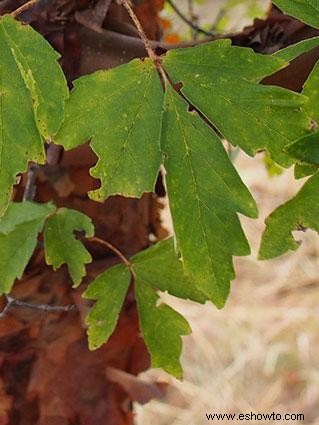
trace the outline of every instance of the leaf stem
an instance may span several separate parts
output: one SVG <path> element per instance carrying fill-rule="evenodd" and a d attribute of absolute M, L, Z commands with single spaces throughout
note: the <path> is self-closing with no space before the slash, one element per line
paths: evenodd
<path fill-rule="evenodd" d="M 134 279 L 135 279 L 136 276 L 133 267 L 132 263 L 129 260 L 121 251 L 112 244 L 109 242 L 102 239 L 98 237 L 95 236 L 88 239 L 88 241 L 90 241 L 98 243 L 104 246 L 108 249 L 115 253 L 126 266 L 127 266 L 131 273 Z"/>
<path fill-rule="evenodd" d="M 164 83 L 167 81 L 166 74 L 161 64 L 160 58 L 157 55 L 152 48 L 150 40 L 148 39 L 142 26 L 129 1 L 130 0 L 119 0 L 120 4 L 121 3 L 128 13 L 134 24 L 144 44 L 147 53 L 149 57 L 155 65 L 162 78 Z"/>
<path fill-rule="evenodd" d="M 74 304 L 70 304 L 65 306 L 57 306 L 45 304 L 35 304 L 27 302 L 20 300 L 8 295 L 5 295 L 5 296 L 7 303 L 3 310 L 0 313 L 0 319 L 4 318 L 12 307 L 18 307 L 27 308 L 35 310 L 39 310 L 47 312 L 67 312 L 76 309 L 76 307 Z"/>
<path fill-rule="evenodd" d="M 20 14 L 32 7 L 36 4 L 38 0 L 30 0 L 24 4 L 12 12 L 11 11 L 11 16 L 15 18 Z"/>

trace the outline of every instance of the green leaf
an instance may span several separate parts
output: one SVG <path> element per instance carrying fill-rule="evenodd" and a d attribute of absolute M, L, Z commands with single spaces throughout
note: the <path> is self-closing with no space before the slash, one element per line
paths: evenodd
<path fill-rule="evenodd" d="M 97 164 L 91 171 L 91 176 L 101 179 L 101 188 L 90 193 L 90 197 L 95 200 L 103 200 L 110 195 L 119 194 L 126 196 L 139 197 L 144 192 L 153 191 L 161 160 L 160 139 L 162 116 L 163 90 L 156 70 L 150 60 L 135 60 L 127 64 L 108 71 L 99 71 L 91 75 L 80 78 L 74 82 L 75 87 L 72 92 L 70 100 L 67 105 L 65 122 L 55 141 L 63 145 L 66 149 L 70 149 L 91 138 L 91 147 L 99 158 Z"/>
<path fill-rule="evenodd" d="M 30 27 L 23 25 L 9 16 L 5 16 L 0 19 L 0 155 L 0 217 L 8 204 L 12 190 L 12 186 L 16 183 L 16 175 L 27 170 L 28 161 L 43 163 L 45 159 L 43 143 L 39 131 L 45 136 L 49 136 L 56 132 L 63 118 L 63 109 L 64 99 L 67 95 L 67 87 L 61 70 L 56 61 L 58 55 L 42 37 Z"/>
<path fill-rule="evenodd" d="M 0 270 L 1 274 L 0 287 L 0 294 L 9 293 L 16 278 L 21 278 L 24 271 L 31 257 L 36 246 L 38 233 L 41 232 L 45 221 L 47 217 L 54 213 L 55 207 L 51 204 L 40 204 L 28 202 L 22 203 L 10 203 L 5 214 L 0 220 Z"/>
<path fill-rule="evenodd" d="M 130 283 L 131 277 L 130 273 L 126 266 L 120 264 L 109 269 L 105 272 L 99 275 L 89 286 L 83 295 L 84 298 L 97 300 L 87 317 L 85 322 L 88 327 L 88 332 L 89 348 L 93 350 L 100 347 L 105 342 L 106 342 L 114 330 Z"/>
<path fill-rule="evenodd" d="M 319 37 L 311 37 L 313 38 L 306 39 L 282 49 L 275 52 L 273 55 L 274 56 L 289 62 L 295 59 L 299 56 L 305 53 L 306 53 L 319 45 Z"/>
<path fill-rule="evenodd" d="M 182 343 L 181 336 L 190 334 L 191 330 L 187 321 L 178 313 L 170 307 L 162 303 L 158 306 L 159 297 L 153 289 L 137 275 L 135 285 L 135 291 L 141 328 L 146 344 L 151 356 L 152 367 L 156 368 L 160 367 L 169 373 L 180 379 L 183 377 L 183 371 L 179 360 L 182 350 Z"/>
<path fill-rule="evenodd" d="M 266 223 L 267 226 L 264 232 L 260 252 L 260 259 L 268 259 L 279 256 L 289 250 L 296 250 L 299 246 L 291 234 L 292 230 L 302 230 L 306 228 L 310 228 L 319 232 L 319 173 L 317 173 L 307 180 L 303 187 L 295 197 L 283 205 L 278 208 L 267 218 Z"/>
<path fill-rule="evenodd" d="M 309 135 L 308 135 L 285 147 L 285 151 L 296 161 L 302 164 L 319 165 L 319 131 Z M 317 63 L 307 79 L 303 89 L 303 94 L 308 97 L 309 101 L 304 106 L 305 111 L 313 121 L 312 126 L 316 129 L 319 125 L 319 63 Z M 317 167 L 312 167 L 315 173 L 317 171 Z M 310 171 L 309 166 L 307 171 Z"/>
<path fill-rule="evenodd" d="M 78 286 L 81 282 L 82 278 L 86 274 L 85 265 L 93 260 L 90 254 L 79 240 L 75 236 L 74 231 L 84 231 L 87 238 L 94 236 L 94 227 L 90 218 L 79 211 L 64 208 L 60 208 L 54 215 L 49 218 L 46 224 L 44 235 L 45 257 L 48 265 L 52 265 L 54 270 L 58 269 L 63 264 L 67 264 L 69 272 L 74 283 L 74 286 Z"/>
<path fill-rule="evenodd" d="M 308 77 L 304 85 L 302 94 L 309 98 L 308 102 L 303 106 L 308 115 L 316 122 L 317 126 L 319 126 L 319 88 L 318 90 L 319 84 L 319 62 L 317 62 L 312 71 Z"/>
<path fill-rule="evenodd" d="M 294 173 L 295 178 L 298 179 L 309 176 L 313 174 L 318 170 L 318 166 L 314 165 L 302 164 L 297 164 L 299 163 L 295 164 Z"/>
<path fill-rule="evenodd" d="M 184 299 L 189 299 L 199 303 L 205 303 L 207 296 L 201 291 L 197 289 L 194 280 L 189 278 L 184 272 L 182 261 L 176 256 L 173 239 L 171 238 L 160 242 L 149 248 L 139 253 L 132 258 L 133 267 L 136 275 L 151 287 L 158 289 L 164 292 L 166 291 L 172 295 Z"/>
<path fill-rule="evenodd" d="M 176 255 L 172 237 L 159 243 L 139 253 L 131 258 L 132 269 L 135 276 L 135 292 L 139 310 L 141 327 L 146 343 L 151 355 L 153 367 L 161 367 L 178 378 L 182 378 L 182 371 L 179 360 L 182 348 L 181 335 L 185 335 L 190 333 L 189 325 L 181 315 L 166 305 L 157 306 L 159 298 L 154 289 L 166 291 L 172 295 L 185 299 L 190 299 L 197 302 L 203 303 L 208 299 L 184 273 L 181 262 Z M 89 327 L 88 332 L 90 349 L 98 348 L 108 339 L 114 330 L 130 281 L 130 271 L 125 264 L 119 264 L 109 269 L 97 277 L 84 293 L 85 298 L 97 300 L 86 319 L 86 323 Z"/>
<path fill-rule="evenodd" d="M 164 59 L 164 65 L 174 83 L 182 82 L 182 92 L 190 102 L 198 108 L 232 145 L 237 145 L 251 155 L 263 149 L 267 150 L 274 161 L 285 167 L 291 165 L 292 161 L 283 151 L 283 147 L 304 136 L 309 130 L 309 120 L 304 112 L 299 109 L 308 100 L 304 96 L 281 88 L 258 84 L 262 79 L 286 66 L 287 62 L 273 56 L 255 54 L 251 49 L 230 46 L 230 40 L 221 40 L 195 47 L 169 51 Z"/>
<path fill-rule="evenodd" d="M 292 16 L 302 21 L 315 28 L 319 28 L 319 4 L 317 0 L 274 0 L 273 2 L 282 10 L 287 14 Z"/>
<path fill-rule="evenodd" d="M 190 113 L 186 102 L 170 88 L 168 87 L 165 119 L 163 127 L 163 147 L 166 158 L 165 163 L 167 188 L 178 248 L 186 271 L 194 280 L 199 289 L 205 293 L 218 307 L 223 307 L 229 291 L 229 282 L 235 277 L 232 262 L 232 255 L 248 255 L 250 251 L 248 244 L 243 232 L 236 211 L 251 217 L 257 217 L 257 207 L 252 197 L 240 178 L 229 159 L 220 141 L 195 112 Z"/>
<path fill-rule="evenodd" d="M 312 165 L 319 165 L 319 132 L 312 134 L 305 137 L 290 145 L 285 149 L 288 154 L 297 161 L 299 161 L 302 163 L 306 163 Z"/>
<path fill-rule="evenodd" d="M 20 73 L 16 77 L 22 78 L 29 91 L 29 95 L 33 102 L 33 107 L 37 126 L 41 134 L 48 139 L 52 137 L 58 130 L 64 118 L 64 102 L 68 97 L 69 93 L 66 81 L 62 70 L 57 61 L 60 56 L 40 34 L 35 31 L 29 26 L 24 25 L 7 15 L 0 20 L 1 36 L 0 34 L 1 45 L 5 46 L 6 52 L 10 51 L 11 60 L 14 59 L 15 63 L 14 68 L 7 58 L 1 66 L 8 67 L 8 71 L 10 70 L 15 73 Z M 20 98 L 18 92 L 16 91 L 17 106 L 21 111 Z"/>

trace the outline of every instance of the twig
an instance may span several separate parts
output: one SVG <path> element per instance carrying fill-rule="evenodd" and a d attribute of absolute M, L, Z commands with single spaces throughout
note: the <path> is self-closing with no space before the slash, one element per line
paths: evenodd
<path fill-rule="evenodd" d="M 36 173 L 40 165 L 36 164 L 30 164 L 29 167 L 27 175 L 27 180 L 22 200 L 25 201 L 29 201 L 34 199 L 36 192 L 36 187 L 35 183 L 36 179 Z"/>
<path fill-rule="evenodd" d="M 215 35 L 212 31 L 208 31 L 200 27 L 186 17 L 175 4 L 172 0 L 166 0 L 167 2 L 172 8 L 179 17 L 188 25 L 194 30 L 198 32 L 208 36 L 212 36 Z"/>
<path fill-rule="evenodd" d="M 38 0 L 30 0 L 24 4 L 23 5 L 12 12 L 11 13 L 11 14 L 14 18 L 18 16 L 18 15 L 32 7 L 36 4 Z"/>
<path fill-rule="evenodd" d="M 144 44 L 147 53 L 149 57 L 153 62 L 158 70 L 162 78 L 164 83 L 167 81 L 165 72 L 161 64 L 160 58 L 156 54 L 153 49 L 150 41 L 147 37 L 141 24 L 133 9 L 130 4 L 129 0 L 119 0 L 120 4 L 122 4 L 128 13 L 134 24 Z"/>
<path fill-rule="evenodd" d="M 102 239 L 98 237 L 95 236 L 88 239 L 90 241 L 98 243 L 104 246 L 108 249 L 115 253 L 120 259 L 127 267 L 130 271 L 134 279 L 136 276 L 133 267 L 132 263 L 129 260 L 121 251 L 112 244 L 109 242 Z"/>
<path fill-rule="evenodd" d="M 193 0 L 188 0 L 188 13 L 191 21 L 193 25 L 197 25 L 198 19 L 197 21 L 197 17 L 194 12 L 194 7 Z M 191 37 L 192 40 L 196 40 L 198 33 L 198 32 L 191 27 L 190 29 Z"/>
<path fill-rule="evenodd" d="M 74 304 L 70 304 L 65 306 L 57 306 L 45 304 L 35 304 L 23 301 L 12 297 L 13 296 L 5 295 L 7 302 L 6 306 L 4 308 L 0 313 L 0 319 L 4 318 L 7 314 L 10 308 L 15 307 L 28 308 L 30 309 L 43 311 L 48 312 L 67 312 L 76 309 L 76 307 Z"/>

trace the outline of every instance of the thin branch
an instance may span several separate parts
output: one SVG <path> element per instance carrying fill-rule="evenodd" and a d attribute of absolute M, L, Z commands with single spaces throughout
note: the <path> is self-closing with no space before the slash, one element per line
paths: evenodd
<path fill-rule="evenodd" d="M 30 0 L 24 4 L 23 5 L 12 12 L 11 11 L 11 15 L 15 18 L 16 17 L 20 14 L 34 6 L 37 2 L 39 0 Z"/>
<path fill-rule="evenodd" d="M 13 296 L 5 295 L 7 303 L 3 310 L 0 313 L 0 319 L 4 318 L 7 315 L 9 310 L 13 307 L 27 308 L 30 309 L 43 311 L 48 312 L 67 312 L 76 309 L 76 307 L 74 304 L 70 304 L 65 306 L 57 306 L 45 304 L 35 304 L 23 301 L 12 297 Z"/>
<path fill-rule="evenodd" d="M 175 4 L 172 0 L 166 0 L 167 2 L 172 8 L 179 17 L 189 26 L 194 30 L 205 35 L 209 36 L 213 36 L 215 35 L 212 31 L 208 31 L 200 27 L 186 17 Z"/>
<path fill-rule="evenodd" d="M 102 239 L 98 237 L 95 236 L 88 239 L 90 241 L 98 243 L 104 246 L 108 249 L 115 253 L 118 257 L 127 267 L 130 271 L 134 279 L 135 279 L 136 276 L 133 267 L 132 263 L 129 260 L 121 251 L 112 244 L 109 242 Z"/>
<path fill-rule="evenodd" d="M 162 78 L 164 83 L 167 81 L 166 74 L 161 64 L 160 59 L 156 54 L 153 49 L 150 41 L 147 37 L 142 26 L 129 1 L 130 0 L 119 0 L 120 4 L 122 4 L 128 13 L 134 24 L 143 42 L 148 55 L 155 65 Z"/>

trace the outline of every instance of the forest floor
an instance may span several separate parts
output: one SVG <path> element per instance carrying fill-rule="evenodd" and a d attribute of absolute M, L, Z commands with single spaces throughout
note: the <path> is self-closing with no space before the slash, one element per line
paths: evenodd
<path fill-rule="evenodd" d="M 236 160 L 235 165 L 257 201 L 260 211 L 259 220 L 241 219 L 252 248 L 252 256 L 234 259 L 237 277 L 232 284 L 231 294 L 225 308 L 219 311 L 209 303 L 203 306 L 190 302 L 184 302 L 165 295 L 166 299 L 188 319 L 193 329 L 193 336 L 185 337 L 182 361 L 186 377 L 182 383 L 167 377 L 171 385 L 164 400 L 151 402 L 144 407 L 136 406 L 138 423 L 142 425 L 199 425 L 207 423 L 205 413 L 303 413 L 306 420 L 294 423 L 319 425 L 319 237 L 312 231 L 296 233 L 298 239 L 303 241 L 298 251 L 270 261 L 257 261 L 257 255 L 265 217 L 276 207 L 294 195 L 302 183 L 294 181 L 292 169 L 281 175 L 269 178 L 260 154 L 255 160 L 242 154 Z M 150 371 L 145 375 L 162 377 L 163 373 L 156 371 Z M 256 422 L 252 421 L 248 423 L 284 423 L 276 421 Z M 221 423 L 231 423 L 226 420 Z"/>

